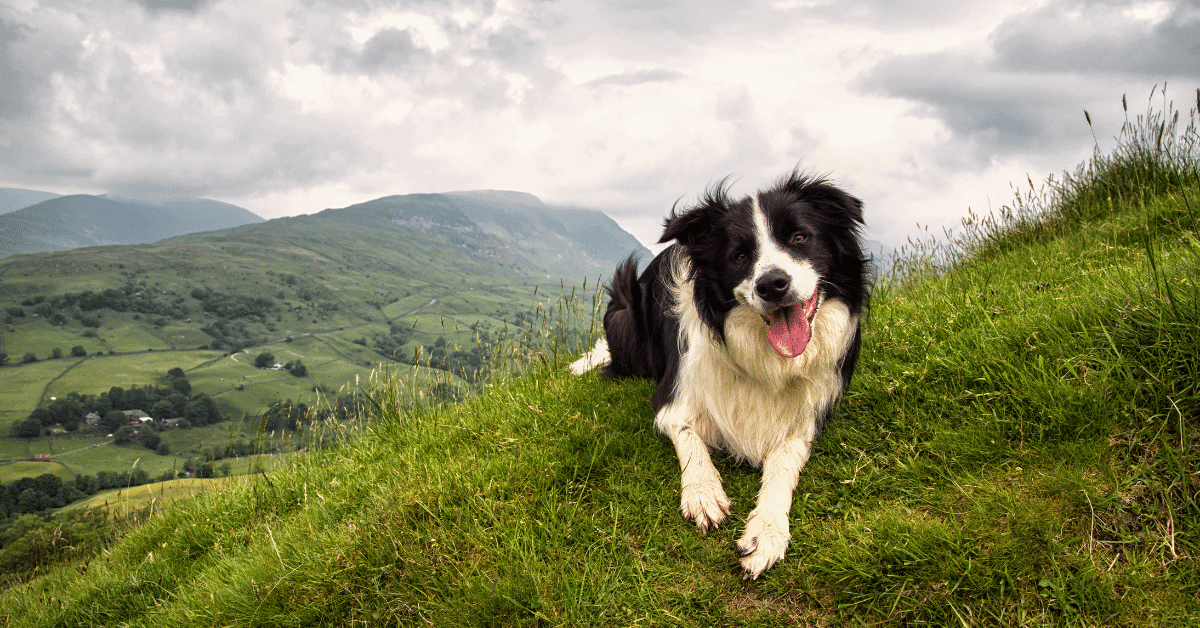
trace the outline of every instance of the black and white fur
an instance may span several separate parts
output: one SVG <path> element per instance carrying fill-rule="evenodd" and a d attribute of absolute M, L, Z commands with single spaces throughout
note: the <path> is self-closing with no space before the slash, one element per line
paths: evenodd
<path fill-rule="evenodd" d="M 825 420 L 851 380 L 859 349 L 861 319 L 867 299 L 867 267 L 858 238 L 863 219 L 860 201 L 823 180 L 796 172 L 756 195 L 734 200 L 723 182 L 707 192 L 697 205 L 669 215 L 660 242 L 676 241 L 653 260 L 639 278 L 634 257 L 619 265 L 608 289 L 611 299 L 604 317 L 605 338 L 570 367 L 577 375 L 602 365 L 606 377 L 639 376 L 660 382 L 652 398 L 656 428 L 672 440 L 682 469 L 681 512 L 704 532 L 721 524 L 732 508 L 708 449 L 717 448 L 762 470 L 761 491 L 737 546 L 745 577 L 756 578 L 784 556 L 790 537 L 788 517 L 793 490 Z"/>

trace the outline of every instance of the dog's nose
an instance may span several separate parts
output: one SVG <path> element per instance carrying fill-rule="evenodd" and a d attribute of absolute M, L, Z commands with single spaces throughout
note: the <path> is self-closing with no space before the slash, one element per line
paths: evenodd
<path fill-rule="evenodd" d="M 757 295 L 765 301 L 774 302 L 781 300 L 790 290 L 790 277 L 782 270 L 777 268 L 770 270 L 761 276 L 756 284 L 755 290 Z"/>

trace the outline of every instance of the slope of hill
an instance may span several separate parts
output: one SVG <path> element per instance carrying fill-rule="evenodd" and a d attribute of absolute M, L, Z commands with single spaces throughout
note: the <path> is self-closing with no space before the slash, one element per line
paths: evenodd
<path fill-rule="evenodd" d="M 357 219 L 387 228 L 399 227 L 418 232 L 469 251 L 473 256 L 507 266 L 519 272 L 545 278 L 598 276 L 610 272 L 615 261 L 635 252 L 645 256 L 650 254 L 638 241 L 601 212 L 591 210 L 547 207 L 535 196 L 522 192 L 487 190 L 385 197 L 336 211 L 339 216 L 354 215 Z"/>
<path fill-rule="evenodd" d="M 51 199 L 61 196 L 61 195 L 49 192 L 16 188 L 0 188 L 0 214 L 5 214 Z"/>
<path fill-rule="evenodd" d="M 521 197 L 521 208 L 461 199 L 473 193 L 392 196 L 344 208 L 169 239 L 148 245 L 93 247 L 61 252 L 9 257 L 0 261 L 0 351 L 8 355 L 9 365 L 0 368 L 0 426 L 27 415 L 35 408 L 71 391 L 98 393 L 115 386 L 155 384 L 170 367 L 184 368 L 198 391 L 212 395 L 225 412 L 233 415 L 256 414 L 278 400 L 311 401 L 366 378 L 379 362 L 410 362 L 419 348 L 425 359 L 442 360 L 428 375 L 455 373 L 450 382 L 462 386 L 462 368 L 477 369 L 488 346 L 536 311 L 535 285 L 558 290 L 590 278 L 592 284 L 640 244 L 598 211 L 552 211 L 528 194 L 486 192 L 479 195 Z M 308 369 L 304 377 L 253 368 L 254 357 L 260 352 L 271 352 L 282 363 L 301 359 Z M 515 222 L 518 210 L 527 223 L 516 238 L 496 225 Z M 540 238 L 553 245 L 530 244 Z"/>
<path fill-rule="evenodd" d="M 92 562 L 51 567 L 0 595 L 0 607 L 14 626 L 99 625 L 597 625 L 907 625 L 1134 626 L 1193 625 L 1200 620 L 1200 525 L 1197 356 L 1200 352 L 1200 164 L 1190 151 L 1182 169 L 1164 161 L 1151 136 L 1148 163 L 1117 156 L 1056 184 L 1052 207 L 974 232 L 954 254 L 877 289 L 854 384 L 800 479 L 792 509 L 792 544 L 786 558 L 757 582 L 741 581 L 733 545 L 757 489 L 760 474 L 721 457 L 716 460 L 736 510 L 728 526 L 703 535 L 678 516 L 678 465 L 668 442 L 653 433 L 648 383 L 571 377 L 550 353 L 530 372 L 459 406 L 433 410 L 402 405 L 387 377 L 372 390 L 377 409 L 364 418 L 371 433 L 331 450 L 296 456 L 291 466 L 160 512 Z"/>
<path fill-rule="evenodd" d="M 0 258 L 23 253 L 60 251 L 89 246 L 150 243 L 183 234 L 219 230 L 250 223 L 262 222 L 262 218 L 240 207 L 206 199 L 160 202 L 142 201 L 90 195 L 71 195 L 53 198 L 0 215 Z"/>

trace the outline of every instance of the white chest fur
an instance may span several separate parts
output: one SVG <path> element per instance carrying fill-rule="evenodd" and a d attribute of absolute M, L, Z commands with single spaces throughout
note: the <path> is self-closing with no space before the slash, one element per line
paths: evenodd
<path fill-rule="evenodd" d="M 745 306 L 734 307 L 727 319 L 723 344 L 701 320 L 692 297 L 692 281 L 677 282 L 676 290 L 681 339 L 687 348 L 680 365 L 675 402 L 686 413 L 694 430 L 711 447 L 720 448 L 756 467 L 784 440 L 799 438 L 810 444 L 816 435 L 816 418 L 828 410 L 842 391 L 839 363 L 852 341 L 858 321 L 839 298 L 822 301 L 814 320 L 812 339 L 802 355 L 785 359 L 772 348 L 767 338 L 767 327 L 758 315 Z M 674 276 L 687 277 L 685 271 Z"/>

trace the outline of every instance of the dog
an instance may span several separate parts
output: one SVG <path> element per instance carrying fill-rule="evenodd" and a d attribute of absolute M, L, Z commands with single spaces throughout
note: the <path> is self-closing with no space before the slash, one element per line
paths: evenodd
<path fill-rule="evenodd" d="M 659 382 L 652 399 L 655 427 L 672 441 L 681 466 L 681 512 L 704 532 L 721 525 L 732 508 L 709 452 L 718 448 L 762 471 L 761 490 L 737 546 L 743 577 L 756 579 L 784 556 L 790 539 L 789 512 L 798 477 L 825 422 L 851 380 L 860 348 L 860 324 L 868 299 L 868 264 L 859 241 L 863 223 L 862 202 L 823 179 L 794 170 L 767 189 L 740 199 L 730 198 L 727 179 L 709 188 L 696 205 L 681 210 L 677 203 L 666 220 L 660 243 L 675 242 L 652 260 L 639 278 L 633 255 L 618 266 L 607 289 L 610 300 L 603 318 L 604 338 L 569 367 L 577 376 L 600 366 L 604 377 L 645 377 Z"/>

